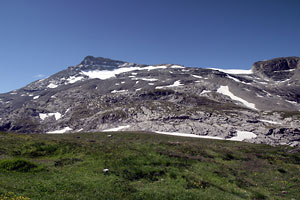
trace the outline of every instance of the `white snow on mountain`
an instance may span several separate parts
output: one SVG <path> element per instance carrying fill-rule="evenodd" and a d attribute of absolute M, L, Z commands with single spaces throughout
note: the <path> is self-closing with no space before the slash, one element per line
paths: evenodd
<path fill-rule="evenodd" d="M 127 72 L 139 70 L 146 70 L 150 71 L 151 70 L 161 69 L 165 69 L 168 67 L 163 65 L 159 65 L 157 66 L 137 67 L 125 67 L 119 68 L 112 70 L 101 70 L 85 71 L 81 71 L 81 74 L 85 75 L 92 79 L 96 79 L 95 78 L 103 80 L 115 77 L 116 75 Z"/>
<path fill-rule="evenodd" d="M 129 126 L 131 125 L 127 125 L 123 126 L 120 126 L 116 128 L 114 128 L 103 130 L 103 132 L 112 132 L 119 131 L 123 129 L 131 127 Z"/>
<path fill-rule="evenodd" d="M 111 91 L 111 93 L 121 93 L 128 92 L 128 90 L 115 90 Z"/>
<path fill-rule="evenodd" d="M 212 91 L 206 90 L 204 90 L 199 94 L 202 95 L 206 93 L 210 93 Z"/>
<path fill-rule="evenodd" d="M 165 86 L 158 86 L 154 89 L 160 89 L 165 88 L 176 87 L 184 85 L 185 84 L 181 84 L 180 81 L 180 80 L 176 81 L 171 85 Z"/>
<path fill-rule="evenodd" d="M 67 79 L 67 83 L 72 84 L 83 79 L 85 77 L 79 76 L 75 77 L 77 76 L 71 76 Z"/>
<path fill-rule="evenodd" d="M 255 104 L 251 103 L 250 103 L 247 101 L 239 97 L 234 95 L 233 93 L 229 91 L 229 87 L 227 86 L 220 86 L 220 87 L 217 91 L 217 92 L 230 97 L 233 100 L 239 101 L 240 102 L 246 106 L 247 107 L 252 109 L 257 110 L 255 106 Z"/>
<path fill-rule="evenodd" d="M 57 112 L 55 113 L 39 113 L 39 116 L 41 120 L 44 120 L 49 117 L 54 116 L 56 120 L 58 120 L 63 116 L 59 113 Z"/>
<path fill-rule="evenodd" d="M 227 140 L 236 141 L 242 141 L 246 139 L 250 139 L 258 137 L 257 136 L 257 135 L 251 132 L 245 131 L 238 131 L 237 129 L 237 136 L 235 136 Z"/>
<path fill-rule="evenodd" d="M 182 68 L 180 69 L 185 68 L 184 66 L 176 65 L 172 65 L 171 68 Z"/>
<path fill-rule="evenodd" d="M 297 102 L 296 101 L 292 101 L 286 100 L 286 102 L 293 104 L 297 104 Z"/>
<path fill-rule="evenodd" d="M 191 134 L 185 133 L 171 132 L 167 132 L 155 131 L 155 133 L 168 135 L 177 136 L 188 137 L 199 138 L 212 139 L 223 140 L 225 139 L 220 137 L 214 136 L 206 136 Z"/>
<path fill-rule="evenodd" d="M 141 80 L 153 82 L 154 81 L 158 81 L 158 79 L 152 78 L 132 78 L 132 80 Z"/>
<path fill-rule="evenodd" d="M 65 127 L 65 128 L 58 130 L 46 132 L 49 134 L 58 134 L 65 133 L 69 131 L 73 130 L 73 129 L 69 127 Z"/>
<path fill-rule="evenodd" d="M 51 88 L 52 88 L 52 89 L 57 87 L 59 86 L 53 83 L 51 83 L 46 87 Z"/>
<path fill-rule="evenodd" d="M 227 77 L 237 82 L 242 82 L 240 80 L 229 75 L 227 75 Z"/>
<path fill-rule="evenodd" d="M 207 68 L 210 69 L 219 71 L 229 74 L 253 74 L 252 70 L 250 69 L 251 70 L 236 69 L 227 69 L 211 68 Z"/>
<path fill-rule="evenodd" d="M 194 75 L 192 75 L 193 77 L 198 78 L 204 78 L 202 76 Z"/>
<path fill-rule="evenodd" d="M 281 123 L 273 121 L 261 119 L 259 119 L 259 121 L 268 123 L 273 124 L 281 124 Z"/>

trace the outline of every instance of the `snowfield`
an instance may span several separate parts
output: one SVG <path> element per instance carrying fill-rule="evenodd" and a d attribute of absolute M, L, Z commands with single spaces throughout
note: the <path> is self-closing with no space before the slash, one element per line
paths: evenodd
<path fill-rule="evenodd" d="M 210 69 L 219 71 L 229 74 L 253 74 L 252 70 L 250 68 L 250 70 L 234 69 L 227 69 L 211 68 L 207 68 Z"/>
<path fill-rule="evenodd" d="M 69 131 L 74 130 L 69 127 L 65 127 L 65 128 L 58 130 L 46 132 L 49 134 L 60 134 L 65 133 Z"/>
<path fill-rule="evenodd" d="M 159 66 L 155 66 L 139 67 L 126 67 L 118 68 L 114 70 L 101 70 L 85 71 L 81 71 L 81 74 L 87 76 L 92 79 L 99 79 L 103 80 L 111 78 L 116 77 L 116 75 L 127 72 L 141 70 L 146 70 L 150 71 L 151 70 L 162 69 L 166 69 L 167 67 L 168 66 L 160 65 Z"/>
<path fill-rule="evenodd" d="M 46 87 L 50 88 L 54 89 L 52 88 L 57 88 L 59 86 L 53 83 L 51 83 Z"/>
<path fill-rule="evenodd" d="M 131 125 L 126 125 L 124 126 L 120 126 L 116 128 L 106 129 L 107 130 L 102 130 L 102 132 L 112 132 L 119 131 L 123 129 L 131 127 L 129 126 Z"/>
<path fill-rule="evenodd" d="M 173 132 L 167 132 L 155 131 L 155 133 L 169 135 L 176 136 L 191 137 L 195 138 L 199 138 L 212 139 L 223 140 L 225 139 L 220 137 L 214 136 L 204 136 L 192 134 L 183 133 Z"/>
<path fill-rule="evenodd" d="M 232 93 L 229 91 L 229 87 L 227 86 L 220 86 L 220 87 L 217 91 L 217 92 L 230 97 L 233 100 L 239 101 L 240 102 L 246 106 L 247 107 L 252 109 L 257 110 L 255 106 L 255 104 L 247 102 L 247 101 L 241 98 L 236 96 Z"/>
<path fill-rule="evenodd" d="M 171 68 L 175 68 L 176 70 L 176 68 L 180 69 L 181 67 L 181 69 L 186 67 L 178 65 L 172 65 Z"/>
<path fill-rule="evenodd" d="M 67 84 L 72 84 L 83 79 L 85 77 L 80 76 L 74 77 L 76 76 L 70 76 L 67 80 Z"/>
<path fill-rule="evenodd" d="M 39 113 L 39 116 L 41 120 L 44 120 L 49 117 L 54 116 L 56 120 L 58 120 L 63 116 L 59 113 L 57 112 L 55 113 Z"/>
<path fill-rule="evenodd" d="M 257 135 L 251 132 L 245 131 L 237 131 L 237 136 L 232 137 L 232 138 L 226 140 L 237 141 L 242 141 L 246 139 L 250 139 L 258 137 L 257 136 Z"/>
<path fill-rule="evenodd" d="M 180 80 L 176 81 L 172 84 L 174 85 L 162 86 L 158 86 L 154 88 L 156 89 L 161 89 L 165 88 L 176 87 L 184 85 L 185 84 L 181 84 L 180 81 Z"/>

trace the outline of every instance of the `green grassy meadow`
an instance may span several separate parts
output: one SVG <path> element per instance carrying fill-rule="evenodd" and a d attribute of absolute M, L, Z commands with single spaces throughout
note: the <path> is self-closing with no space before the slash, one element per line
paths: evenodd
<path fill-rule="evenodd" d="M 266 145 L 239 142 L 189 138 L 163 135 L 141 132 L 115 132 L 113 133 L 88 133 L 48 135 L 44 134 L 34 134 L 30 135 L 7 133 L 0 133 L 0 200 L 9 199 L 31 199 L 60 200 L 67 199 L 71 200 L 112 199 L 141 199 L 161 200 L 176 199 L 180 200 L 191 199 L 226 199 L 230 200 L 241 199 L 300 199 L 300 151 L 292 152 L 293 148 L 285 146 L 274 147 Z M 105 173 L 104 169 L 109 169 Z"/>

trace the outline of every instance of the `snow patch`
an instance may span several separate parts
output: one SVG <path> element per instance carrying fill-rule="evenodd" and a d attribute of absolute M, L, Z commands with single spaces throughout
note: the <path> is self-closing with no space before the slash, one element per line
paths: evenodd
<path fill-rule="evenodd" d="M 206 90 L 204 90 L 199 94 L 202 95 L 206 93 L 210 93 L 212 91 Z"/>
<path fill-rule="evenodd" d="M 59 113 L 57 112 L 55 113 L 39 113 L 39 116 L 41 120 L 44 120 L 49 117 L 54 116 L 56 120 L 58 120 L 63 116 Z"/>
<path fill-rule="evenodd" d="M 111 91 L 111 93 L 121 93 L 128 92 L 128 90 L 115 90 Z"/>
<path fill-rule="evenodd" d="M 256 96 L 260 98 L 264 98 L 264 96 L 262 96 L 257 93 L 256 92 Z"/>
<path fill-rule="evenodd" d="M 176 65 L 172 65 L 171 68 L 182 68 L 180 69 L 185 68 L 184 66 Z"/>
<path fill-rule="evenodd" d="M 276 72 L 282 72 L 283 71 L 288 72 L 295 71 L 297 69 L 295 68 L 293 69 L 283 70 L 273 71 Z"/>
<path fill-rule="evenodd" d="M 172 87 L 176 87 L 184 85 L 185 84 L 181 84 L 180 81 L 180 80 L 176 81 L 172 84 L 174 85 L 162 86 L 158 86 L 154 89 L 159 89 Z"/>
<path fill-rule="evenodd" d="M 68 108 L 65 112 L 65 114 L 71 110 L 71 108 Z"/>
<path fill-rule="evenodd" d="M 68 83 L 71 84 L 72 84 L 83 79 L 85 77 L 79 76 L 75 77 L 77 76 L 70 76 L 67 80 Z"/>
<path fill-rule="evenodd" d="M 46 87 L 51 88 L 57 88 L 59 86 L 53 83 L 51 83 Z"/>
<path fill-rule="evenodd" d="M 265 90 L 261 90 L 264 92 L 265 92 L 268 97 L 271 97 L 273 95 L 271 94 Z"/>
<path fill-rule="evenodd" d="M 227 77 L 237 82 L 242 82 L 240 80 L 229 75 L 227 75 Z"/>
<path fill-rule="evenodd" d="M 167 132 L 155 131 L 155 133 L 169 135 L 176 136 L 191 137 L 196 138 L 200 138 L 211 139 L 224 140 L 224 138 L 213 136 L 204 136 L 192 134 L 183 133 L 173 132 Z"/>
<path fill-rule="evenodd" d="M 69 131 L 74 130 L 69 127 L 65 127 L 65 128 L 58 130 L 46 132 L 49 134 L 58 134 L 65 133 Z"/>
<path fill-rule="evenodd" d="M 268 120 L 260 119 L 259 120 L 259 121 L 268 123 L 273 124 L 281 124 L 281 123 Z"/>
<path fill-rule="evenodd" d="M 142 70 L 147 69 L 148 71 L 158 69 L 165 69 L 168 67 L 164 65 L 158 65 L 156 66 L 148 66 L 144 68 L 139 69 Z"/>
<path fill-rule="evenodd" d="M 131 127 L 129 126 L 131 125 L 127 125 L 125 126 L 120 126 L 116 128 L 106 129 L 107 130 L 102 130 L 102 132 L 110 132 L 119 131 L 123 129 Z"/>
<path fill-rule="evenodd" d="M 158 69 L 163 69 L 167 68 L 166 66 L 162 65 L 160 66 L 156 66 L 138 67 L 126 67 L 118 68 L 114 70 L 101 70 L 85 71 L 81 71 L 81 74 L 87 76 L 92 79 L 98 79 L 103 80 L 111 78 L 116 77 L 116 75 L 127 72 L 141 70 L 149 70 L 147 71 Z"/>
<path fill-rule="evenodd" d="M 204 78 L 202 76 L 194 75 L 192 75 L 193 77 L 198 78 Z"/>
<path fill-rule="evenodd" d="M 286 100 L 286 102 L 293 104 L 297 104 L 297 102 L 296 101 L 292 101 Z"/>
<path fill-rule="evenodd" d="M 236 141 L 242 141 L 246 139 L 250 139 L 258 137 L 257 136 L 257 135 L 251 132 L 245 131 L 238 131 L 237 129 L 237 136 L 235 136 L 227 140 Z"/>
<path fill-rule="evenodd" d="M 252 70 L 250 68 L 250 70 L 234 69 L 227 69 L 211 68 L 207 68 L 210 69 L 219 71 L 229 74 L 253 74 Z"/>
<path fill-rule="evenodd" d="M 247 107 L 252 109 L 257 110 L 255 107 L 255 104 L 247 102 L 247 101 L 241 98 L 236 96 L 232 93 L 229 91 L 229 87 L 227 86 L 220 86 L 220 87 L 217 91 L 217 92 L 230 97 L 232 99 L 240 102 L 246 106 Z"/>
<path fill-rule="evenodd" d="M 158 79 L 152 78 L 132 78 L 132 80 L 141 80 L 153 82 L 154 81 L 158 81 Z"/>

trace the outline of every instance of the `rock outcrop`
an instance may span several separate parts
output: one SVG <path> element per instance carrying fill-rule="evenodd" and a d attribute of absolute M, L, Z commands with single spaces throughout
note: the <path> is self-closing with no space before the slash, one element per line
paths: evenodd
<path fill-rule="evenodd" d="M 291 78 L 291 77 L 295 75 L 295 71 L 296 73 L 300 68 L 300 58 L 298 57 L 285 57 L 281 58 L 276 58 L 271 60 L 263 61 L 256 62 L 252 67 L 253 73 L 263 78 L 271 79 L 277 81 L 284 81 Z"/>

